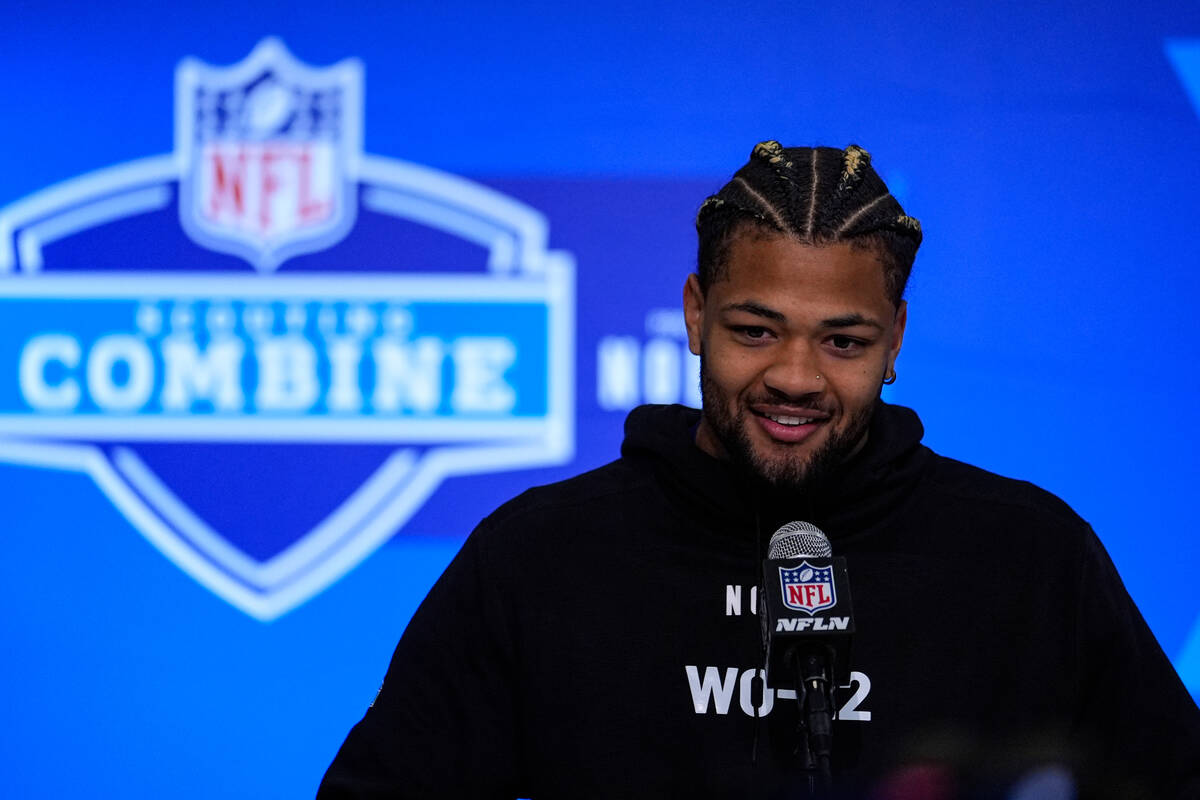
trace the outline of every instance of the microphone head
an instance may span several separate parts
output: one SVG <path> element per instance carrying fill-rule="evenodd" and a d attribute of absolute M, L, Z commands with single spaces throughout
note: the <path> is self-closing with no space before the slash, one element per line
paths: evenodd
<path fill-rule="evenodd" d="M 772 560 L 787 559 L 803 557 L 828 558 L 832 556 L 832 549 L 828 537 L 817 527 L 807 522 L 793 521 L 779 528 L 772 536 L 768 545 L 767 558 Z"/>

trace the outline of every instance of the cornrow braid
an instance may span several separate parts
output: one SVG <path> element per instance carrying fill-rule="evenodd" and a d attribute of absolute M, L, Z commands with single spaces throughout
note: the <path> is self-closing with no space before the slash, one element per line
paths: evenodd
<path fill-rule="evenodd" d="M 843 169 L 836 189 L 837 195 L 844 195 L 850 192 L 862 179 L 864 168 L 870 166 L 870 154 L 862 148 L 852 144 L 847 147 L 843 154 Z"/>
<path fill-rule="evenodd" d="M 695 221 L 699 235 L 698 274 L 702 291 L 724 276 L 729 246 L 734 238 L 748 229 L 787 235 L 814 246 L 842 242 L 875 251 L 882 260 L 889 299 L 898 307 L 922 237 L 920 222 L 906 214 L 872 166 L 869 152 L 853 144 L 842 150 L 827 147 L 785 148 L 772 139 L 756 144 L 748 161 L 722 189 L 702 203 Z"/>

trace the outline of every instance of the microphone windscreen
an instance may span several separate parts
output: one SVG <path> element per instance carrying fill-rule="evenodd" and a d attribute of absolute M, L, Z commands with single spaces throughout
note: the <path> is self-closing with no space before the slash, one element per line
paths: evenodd
<path fill-rule="evenodd" d="M 832 556 L 832 549 L 828 537 L 817 527 L 807 522 L 793 521 L 779 528 L 772 536 L 768 545 L 767 558 L 772 560 L 787 559 L 803 557 L 828 558 Z"/>

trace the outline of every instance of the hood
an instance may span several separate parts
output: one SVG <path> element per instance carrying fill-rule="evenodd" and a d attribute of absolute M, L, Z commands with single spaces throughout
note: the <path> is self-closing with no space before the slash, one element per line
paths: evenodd
<path fill-rule="evenodd" d="M 800 491 L 778 492 L 725 461 L 713 458 L 696 446 L 694 438 L 701 412 L 682 406 L 641 406 L 632 411 L 626 421 L 622 456 L 649 465 L 676 501 L 681 512 L 709 530 L 718 529 L 737 535 L 768 533 L 793 520 L 804 520 L 819 526 L 834 541 L 848 541 L 868 533 L 889 517 L 910 495 L 932 453 L 920 443 L 924 429 L 915 411 L 879 401 L 873 413 L 866 444 L 862 450 L 818 486 Z"/>

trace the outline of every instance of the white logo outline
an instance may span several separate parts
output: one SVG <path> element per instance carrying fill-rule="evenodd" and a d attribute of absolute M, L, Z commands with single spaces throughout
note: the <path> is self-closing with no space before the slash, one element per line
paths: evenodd
<path fill-rule="evenodd" d="M 270 622 L 333 584 L 397 532 L 447 477 L 566 463 L 574 456 L 574 263 L 568 252 L 547 250 L 547 220 L 533 208 L 481 185 L 425 166 L 361 153 L 355 163 L 355 188 L 362 184 L 364 208 L 436 228 L 486 247 L 488 272 L 477 275 L 381 275 L 362 279 L 403 284 L 408 292 L 444 295 L 447 289 L 490 299 L 541 296 L 548 306 L 547 411 L 543 421 L 479 422 L 466 437 L 432 436 L 447 446 L 429 448 L 423 455 L 402 446 L 324 520 L 264 564 L 253 561 L 195 516 L 130 448 L 115 448 L 111 461 L 99 446 L 55 441 L 55 436 L 117 438 L 130 432 L 63 425 L 58 431 L 29 431 L 0 418 L 0 461 L 87 474 L 142 536 L 200 584 L 253 618 Z M 111 166 L 61 182 L 0 209 L 0 296 L 28 296 L 80 288 L 78 278 L 42 274 L 44 246 L 98 225 L 168 207 L 189 165 L 177 152 Z M 224 273 L 204 276 L 137 272 L 138 281 L 165 281 L 201 294 L 222 280 L 240 285 L 254 276 Z M 311 286 L 333 279 L 344 289 L 359 276 L 272 276 L 271 283 Z M 334 431 L 322 441 L 364 441 L 365 436 Z M 283 46 L 270 38 L 256 48 L 255 53 Z M 390 438 L 396 442 L 413 433 L 401 427 Z M 290 436 L 283 423 L 275 440 Z"/>

